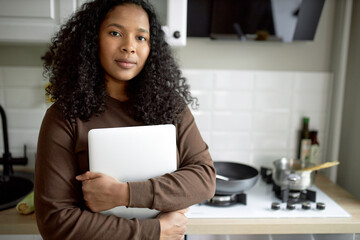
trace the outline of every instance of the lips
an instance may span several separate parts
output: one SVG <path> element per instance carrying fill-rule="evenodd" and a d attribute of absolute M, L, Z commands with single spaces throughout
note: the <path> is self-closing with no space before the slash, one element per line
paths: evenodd
<path fill-rule="evenodd" d="M 116 59 L 115 61 L 119 67 L 126 69 L 129 69 L 136 65 L 136 61 L 129 59 Z"/>

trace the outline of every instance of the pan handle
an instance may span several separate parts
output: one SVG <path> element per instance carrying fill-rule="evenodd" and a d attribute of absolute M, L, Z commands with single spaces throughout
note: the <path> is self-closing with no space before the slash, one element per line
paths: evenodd
<path fill-rule="evenodd" d="M 226 181 L 229 181 L 231 179 L 227 177 L 224 177 L 226 176 L 216 174 L 216 178 L 219 179 Z"/>

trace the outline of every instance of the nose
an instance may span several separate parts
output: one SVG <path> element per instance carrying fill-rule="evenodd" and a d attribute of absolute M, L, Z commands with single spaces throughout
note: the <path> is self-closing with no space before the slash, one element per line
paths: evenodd
<path fill-rule="evenodd" d="M 125 40 L 124 38 L 121 46 L 121 52 L 133 54 L 135 53 L 135 48 L 136 50 L 135 46 L 136 42 L 135 44 L 134 38 L 133 40 L 131 37 L 127 37 Z"/>

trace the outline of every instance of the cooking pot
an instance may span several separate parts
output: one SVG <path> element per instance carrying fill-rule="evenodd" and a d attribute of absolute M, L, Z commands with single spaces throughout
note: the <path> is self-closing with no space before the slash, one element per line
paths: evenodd
<path fill-rule="evenodd" d="M 314 183 L 317 171 L 302 171 L 302 169 L 316 165 L 309 162 L 301 162 L 300 160 L 281 158 L 273 162 L 273 168 L 272 177 L 275 184 L 281 187 L 288 187 L 292 190 L 304 190 L 310 187 Z"/>
<path fill-rule="evenodd" d="M 232 162 L 215 161 L 214 166 L 216 170 L 217 175 L 216 180 L 216 194 L 238 194 L 246 191 L 252 188 L 256 183 L 258 179 L 259 175 L 258 170 L 250 166 L 243 164 Z"/>

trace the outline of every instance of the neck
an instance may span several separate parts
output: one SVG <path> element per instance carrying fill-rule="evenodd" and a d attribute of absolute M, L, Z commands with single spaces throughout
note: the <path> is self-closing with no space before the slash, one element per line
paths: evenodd
<path fill-rule="evenodd" d="M 108 95 L 113 98 L 123 102 L 128 100 L 128 97 L 126 91 L 127 82 L 123 81 L 118 82 L 108 81 L 106 79 L 106 86 Z"/>

